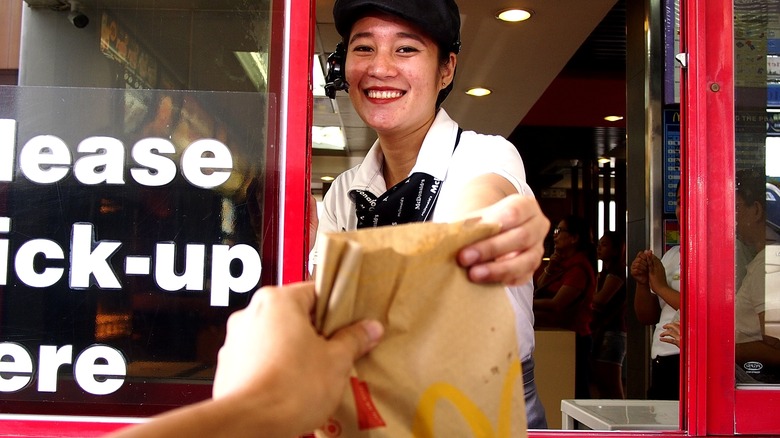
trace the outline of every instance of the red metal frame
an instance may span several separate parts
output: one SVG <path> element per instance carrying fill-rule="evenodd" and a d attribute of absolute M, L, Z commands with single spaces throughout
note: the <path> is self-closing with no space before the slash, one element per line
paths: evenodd
<path fill-rule="evenodd" d="M 688 305 L 686 332 L 688 358 L 685 371 L 688 377 L 686 381 L 685 428 L 692 435 L 776 434 L 780 431 L 780 418 L 772 413 L 774 407 L 780 405 L 780 389 L 752 390 L 736 389 L 734 375 L 734 218 L 735 174 L 734 46 L 733 5 L 731 0 L 692 0 L 683 3 L 685 17 L 684 52 L 689 53 L 687 79 L 683 83 L 683 153 L 688 197 L 683 199 L 689 225 L 684 254 Z"/>
<path fill-rule="evenodd" d="M 278 208 L 266 208 L 267 212 L 283 209 L 285 219 L 280 234 L 269 232 L 263 236 L 278 242 L 281 238 L 284 260 L 276 260 L 281 265 L 282 279 L 275 272 L 270 276 L 280 283 L 303 280 L 308 247 L 307 243 L 308 233 L 300 233 L 308 228 L 308 203 L 310 163 L 310 129 L 302 128 L 311 126 L 312 100 L 309 83 L 299 78 L 310 78 L 313 48 L 313 30 L 314 26 L 313 3 L 309 0 L 289 0 L 289 9 L 283 0 L 274 0 L 272 38 L 275 42 L 272 47 L 281 48 L 272 54 L 274 65 L 284 65 L 284 51 L 288 52 L 288 88 L 286 94 L 283 88 L 283 78 L 275 77 L 270 79 L 270 93 L 277 95 L 277 108 L 285 108 L 281 102 L 286 99 L 286 113 L 269 115 L 269 124 L 276 126 L 276 120 L 286 120 L 285 131 L 286 143 L 276 142 L 281 136 L 268 140 L 275 144 L 274 151 L 269 151 L 267 159 L 278 163 L 279 154 L 286 154 L 286 160 L 280 166 L 286 166 L 285 174 L 277 167 L 270 167 L 266 195 L 266 206 L 276 201 Z M 92 421 L 87 417 L 17 416 L 12 419 L 0 420 L 0 436 L 43 437 L 99 437 L 131 424 L 118 417 Z M 264 255 L 275 253 L 274 249 L 265 245 Z M 280 205 L 280 193 L 285 193 L 284 205 Z M 289 20 L 289 27 L 285 29 L 285 19 Z M 281 223 L 279 212 L 276 223 Z M 282 181 L 280 174 L 287 177 Z"/>
<path fill-rule="evenodd" d="M 59 437 L 75 438 L 98 437 L 102 436 L 127 426 L 127 423 L 124 423 L 119 420 L 99 423 L 97 422 L 89 421 L 85 418 L 79 421 L 66 421 L 39 417 L 39 418 L 27 420 L 23 419 L 15 420 L 7 420 L 0 422 L 0 436 L 15 437 L 34 437 L 38 438 Z"/>
<path fill-rule="evenodd" d="M 309 208 L 311 161 L 311 135 L 313 98 L 311 91 L 311 78 L 314 40 L 313 35 L 315 23 L 313 2 L 309 0 L 291 0 L 289 39 L 289 64 L 287 96 L 282 96 L 287 99 L 286 164 L 286 176 L 282 188 L 285 192 L 284 204 L 283 245 L 283 262 L 281 284 L 304 280 L 306 276 L 308 253 L 309 236 Z"/>
<path fill-rule="evenodd" d="M 734 99 L 733 20 L 731 0 L 682 0 L 682 51 L 688 54 L 688 66 L 682 78 L 683 180 L 683 269 L 685 342 L 683 349 L 684 362 L 681 405 L 681 431 L 618 433 L 579 433 L 591 437 L 709 436 L 744 434 L 769 434 L 780 429 L 780 422 L 771 409 L 780 404 L 780 390 L 736 390 L 734 383 L 734 254 L 734 218 L 732 214 L 734 202 Z M 311 146 L 310 135 L 312 100 L 309 81 L 301 81 L 297 78 L 310 78 L 312 55 L 314 16 L 310 0 L 290 0 L 289 21 L 289 88 L 279 99 L 286 99 L 286 143 L 279 146 L 286 149 L 286 175 L 280 183 L 285 195 L 282 206 L 285 219 L 281 237 L 284 257 L 279 282 L 284 283 L 305 279 L 305 262 L 308 251 L 308 206 Z M 0 422 L 0 436 L 98 436 L 125 425 L 121 423 L 67 422 L 44 418 L 40 421 L 17 420 Z M 562 431 L 530 432 L 531 437 L 561 436 Z"/>
<path fill-rule="evenodd" d="M 684 315 L 687 360 L 684 371 L 686 377 L 684 385 L 683 427 L 691 435 L 734 434 L 734 214 L 727 214 L 734 209 L 734 90 L 732 5 L 730 0 L 693 0 L 683 3 L 684 24 L 683 51 L 689 54 L 687 73 L 683 75 L 682 128 L 684 133 L 682 151 L 684 175 L 682 196 L 684 229 L 683 265 L 686 308 Z"/>

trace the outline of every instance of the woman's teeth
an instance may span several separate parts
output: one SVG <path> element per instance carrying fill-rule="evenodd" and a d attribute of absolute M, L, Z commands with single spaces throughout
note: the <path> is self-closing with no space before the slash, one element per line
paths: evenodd
<path fill-rule="evenodd" d="M 402 91 L 388 91 L 368 90 L 366 95 L 370 98 L 375 99 L 391 99 L 400 97 L 404 94 Z"/>

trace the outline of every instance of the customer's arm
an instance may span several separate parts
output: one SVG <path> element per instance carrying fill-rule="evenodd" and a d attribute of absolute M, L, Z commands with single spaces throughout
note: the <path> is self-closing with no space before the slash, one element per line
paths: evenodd
<path fill-rule="evenodd" d="M 382 335 L 382 326 L 374 321 L 359 322 L 342 329 L 328 340 L 318 335 L 311 324 L 310 313 L 315 301 L 314 287 L 310 282 L 280 287 L 265 287 L 256 292 L 248 307 L 230 316 L 225 344 L 220 350 L 213 391 L 214 399 L 178 409 L 153 419 L 147 423 L 120 430 L 113 438 L 149 437 L 291 437 L 308 432 L 323 424 L 336 407 L 346 387 L 353 362 L 375 346 Z"/>

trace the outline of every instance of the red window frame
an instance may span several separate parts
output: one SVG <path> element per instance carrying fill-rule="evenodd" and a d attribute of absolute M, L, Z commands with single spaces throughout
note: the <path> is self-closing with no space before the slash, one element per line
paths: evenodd
<path fill-rule="evenodd" d="M 734 217 L 723 212 L 733 210 L 734 196 L 734 95 L 731 1 L 720 0 L 705 7 L 704 1 L 686 1 L 681 9 L 682 51 L 688 54 L 687 69 L 683 72 L 681 100 L 683 140 L 682 151 L 684 175 L 681 197 L 683 209 L 683 248 L 682 266 L 686 291 L 683 318 L 686 323 L 684 352 L 685 360 L 681 410 L 684 420 L 682 428 L 692 435 L 733 434 L 734 430 L 734 298 Z"/>
<path fill-rule="evenodd" d="M 266 202 L 279 204 L 277 239 L 276 245 L 278 249 L 277 272 L 271 274 L 279 284 L 305 279 L 305 261 L 308 250 L 307 241 L 309 233 L 300 233 L 308 228 L 308 201 L 311 154 L 310 134 L 312 102 L 310 80 L 299 80 L 311 77 L 314 20 L 313 3 L 309 0 L 274 0 L 272 37 L 275 47 L 283 48 L 273 53 L 272 65 L 281 66 L 269 83 L 271 93 L 277 96 L 280 113 L 273 116 L 279 119 L 279 140 L 274 151 L 268 153 L 277 155 L 279 167 L 270 171 Z M 111 417 L 96 418 L 73 416 L 19 415 L 0 419 L 0 436 L 29 437 L 99 437 L 132 423 L 129 418 Z"/>
<path fill-rule="evenodd" d="M 684 137 L 682 157 L 685 171 L 683 198 L 684 231 L 683 268 L 687 302 L 685 308 L 686 334 L 684 380 L 682 412 L 685 420 L 681 427 L 691 435 L 775 434 L 780 433 L 780 418 L 772 414 L 773 408 L 780 405 L 780 389 L 736 389 L 734 375 L 734 215 L 735 189 L 734 29 L 732 0 L 683 0 L 683 52 L 689 53 L 687 72 L 683 74 L 682 113 Z"/>
<path fill-rule="evenodd" d="M 686 344 L 683 348 L 684 360 L 680 409 L 680 429 L 676 431 L 620 433 L 579 433 L 586 436 L 702 436 L 770 433 L 780 431 L 780 421 L 767 413 L 766 406 L 777 406 L 780 401 L 780 390 L 736 390 L 734 378 L 734 217 L 722 212 L 734 210 L 734 102 L 733 9 L 731 0 L 682 0 L 682 51 L 688 54 L 687 68 L 682 76 L 683 182 L 682 202 L 683 206 L 683 269 L 686 291 L 684 310 Z M 311 98 L 307 81 L 293 81 L 290 86 L 288 102 L 306 102 L 305 106 L 287 109 L 288 124 L 288 144 L 307 144 L 306 148 L 288 148 L 284 230 L 284 263 L 282 283 L 305 279 L 304 266 L 308 251 L 308 231 L 308 211 L 310 156 Z M 304 0 L 292 0 L 299 12 L 291 14 L 292 27 L 291 52 L 313 53 L 311 5 Z M 311 70 L 311 56 L 291 63 L 289 78 L 309 77 Z M 531 437 L 560 436 L 562 431 L 530 432 Z M 307 127 L 306 131 L 293 129 L 298 123 Z"/>
<path fill-rule="evenodd" d="M 283 220 L 280 221 L 282 241 L 280 258 L 283 260 L 280 278 L 280 285 L 307 279 L 307 264 L 309 248 L 309 241 L 315 237 L 309 235 L 309 199 L 311 191 L 311 133 L 313 112 L 312 77 L 315 20 L 314 13 L 314 0 L 287 0 L 288 8 L 289 31 L 287 52 L 288 64 L 286 95 L 281 98 L 287 102 L 281 109 L 281 113 L 286 115 L 286 140 L 282 141 L 285 156 L 283 160 L 285 171 L 280 191 L 283 195 L 281 212 Z"/>
<path fill-rule="evenodd" d="M 734 217 L 724 212 L 734 211 L 734 100 L 733 9 L 731 0 L 682 0 L 682 51 L 688 54 L 688 64 L 682 76 L 683 180 L 682 202 L 683 264 L 685 294 L 683 308 L 685 327 L 684 359 L 680 413 L 681 422 L 679 431 L 619 433 L 577 433 L 587 437 L 704 436 L 778 433 L 780 421 L 772 412 L 772 407 L 780 405 L 780 390 L 736 390 L 734 382 L 734 254 Z M 287 0 L 284 11 L 287 22 L 286 94 L 280 94 L 282 113 L 286 120 L 280 147 L 283 151 L 283 172 L 280 176 L 282 215 L 280 222 L 280 245 L 283 261 L 278 279 L 283 283 L 304 279 L 308 245 L 308 217 L 311 109 L 310 78 L 312 56 L 314 15 L 312 2 L 308 0 Z M 17 420 L 0 422 L 1 435 L 10 436 L 100 436 L 124 423 L 94 423 L 86 420 L 73 422 Z M 562 431 L 530 432 L 531 437 L 561 436 Z"/>

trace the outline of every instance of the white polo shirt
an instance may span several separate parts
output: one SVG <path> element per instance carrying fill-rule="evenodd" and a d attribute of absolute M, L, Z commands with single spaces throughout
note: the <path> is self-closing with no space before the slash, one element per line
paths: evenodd
<path fill-rule="evenodd" d="M 651 347 L 651 358 L 655 358 L 659 356 L 668 356 L 680 354 L 680 349 L 675 345 L 660 341 L 660 333 L 664 330 L 662 326 L 673 321 L 678 311 L 668 304 L 658 295 L 659 304 L 661 311 L 658 322 L 655 326 Z M 681 291 L 680 282 L 681 278 L 680 261 L 680 246 L 674 246 L 667 251 L 660 260 L 666 272 L 666 278 L 668 286 L 677 291 Z"/>
<path fill-rule="evenodd" d="M 440 109 L 424 140 L 415 165 L 410 173 L 423 172 L 443 181 L 432 218 L 433 222 L 449 222 L 459 219 L 454 216 L 464 187 L 476 177 L 493 172 L 504 177 L 523 195 L 534 196 L 526 183 L 523 162 L 514 145 L 502 137 L 478 134 L 472 131 L 463 131 L 457 147 L 453 153 L 459 126 L 448 115 L 444 109 Z M 382 173 L 383 156 L 377 140 L 361 164 L 344 172 L 336 178 L 324 198 L 318 233 L 341 231 L 351 231 L 357 229 L 357 220 L 354 203 L 349 196 L 350 191 L 356 189 L 366 190 L 378 196 L 384 193 L 387 189 Z M 530 281 L 520 286 L 508 287 L 507 291 L 516 314 L 516 330 L 519 342 L 521 361 L 530 358 L 534 347 L 533 316 L 532 304 L 534 284 Z M 311 258 L 314 265 L 318 262 L 316 246 Z"/>

